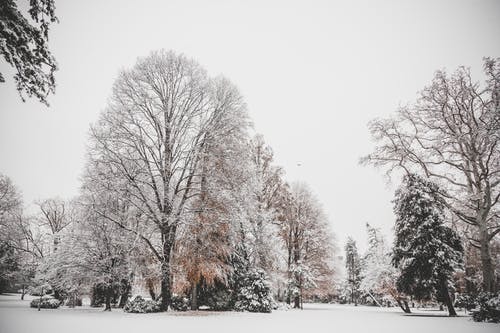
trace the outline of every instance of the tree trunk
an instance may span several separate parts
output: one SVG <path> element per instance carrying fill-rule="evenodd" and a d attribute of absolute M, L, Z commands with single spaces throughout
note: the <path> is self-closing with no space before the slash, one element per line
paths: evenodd
<path fill-rule="evenodd" d="M 23 283 L 22 287 L 21 300 L 24 300 L 25 292 L 25 286 Z"/>
<path fill-rule="evenodd" d="M 300 296 L 298 295 L 297 294 L 294 298 L 294 308 L 300 308 Z"/>
<path fill-rule="evenodd" d="M 42 298 L 44 294 L 44 290 L 42 286 L 39 300 L 38 309 L 39 312 L 41 310 Z"/>
<path fill-rule="evenodd" d="M 301 286 L 300 291 L 300 309 L 303 310 L 303 291 Z"/>
<path fill-rule="evenodd" d="M 131 285 L 129 281 L 124 279 L 123 281 L 122 279 L 122 288 L 120 297 L 119 306 L 121 308 L 123 308 L 127 302 L 130 296 L 131 289 L 132 289 Z"/>
<path fill-rule="evenodd" d="M 396 301 L 399 307 L 406 313 L 407 313 L 407 312 L 402 303 L 401 300 L 400 300 L 397 298 L 395 298 Z"/>
<path fill-rule="evenodd" d="M 441 290 L 444 302 L 447 307 L 449 314 L 450 318 L 451 317 L 457 316 L 457 314 L 453 306 L 453 305 L 449 292 L 447 284 L 444 280 L 441 284 Z"/>
<path fill-rule="evenodd" d="M 403 300 L 404 308 L 405 309 L 403 309 L 405 313 L 411 313 L 411 311 L 408 304 L 407 300 Z"/>
<path fill-rule="evenodd" d="M 411 311 L 408 305 L 407 301 L 406 300 L 404 306 L 403 303 L 401 301 L 402 298 L 397 292 L 393 291 L 389 291 L 390 294 L 396 302 L 401 309 L 406 313 L 411 313 Z"/>
<path fill-rule="evenodd" d="M 198 310 L 197 293 L 197 283 L 193 283 L 192 289 L 191 292 L 191 310 Z"/>
<path fill-rule="evenodd" d="M 495 273 L 493 263 L 491 257 L 488 231 L 487 231 L 485 223 L 480 224 L 480 252 L 482 268 L 483 284 L 482 282 L 483 291 L 488 292 L 496 292 Z"/>
<path fill-rule="evenodd" d="M 62 300 L 61 298 L 60 291 L 56 288 L 54 288 L 54 298 L 56 298 L 58 300 Z"/>
<path fill-rule="evenodd" d="M 111 311 L 111 305 L 112 291 L 113 293 L 112 286 L 110 285 L 106 288 L 105 303 L 105 307 L 104 311 Z"/>
<path fill-rule="evenodd" d="M 163 260 L 161 264 L 161 298 L 160 311 L 167 311 L 169 306 L 171 305 L 171 279 L 170 260 L 171 246 L 167 240 L 168 234 L 164 234 L 163 255 Z"/>

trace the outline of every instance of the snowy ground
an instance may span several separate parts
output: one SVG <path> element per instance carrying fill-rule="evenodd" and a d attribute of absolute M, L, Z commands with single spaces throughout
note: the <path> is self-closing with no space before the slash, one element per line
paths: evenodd
<path fill-rule="evenodd" d="M 215 332 L 221 333 L 226 332 L 236 333 L 243 332 L 284 332 L 288 333 L 327 332 L 362 332 L 407 333 L 416 332 L 423 333 L 440 332 L 467 333 L 500 332 L 499 324 L 477 323 L 473 322 L 462 312 L 458 318 L 447 318 L 442 312 L 421 310 L 413 315 L 404 315 L 396 308 L 355 307 L 344 305 L 305 304 L 305 310 L 279 310 L 269 314 L 238 313 L 234 312 L 219 313 L 207 312 L 192 312 L 178 313 L 174 312 L 150 314 L 128 314 L 118 309 L 108 312 L 87 307 L 71 309 L 65 307 L 55 310 L 43 310 L 39 312 L 35 309 L 29 308 L 29 300 L 19 301 L 19 295 L 0 295 L 0 333 L 7 333 L 52 333 L 63 332 L 82 333 L 117 332 L 121 333 L 164 332 L 200 333 Z"/>

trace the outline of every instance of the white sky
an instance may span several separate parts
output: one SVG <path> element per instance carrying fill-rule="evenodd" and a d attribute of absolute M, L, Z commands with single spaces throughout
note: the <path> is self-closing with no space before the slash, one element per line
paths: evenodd
<path fill-rule="evenodd" d="M 0 172 L 10 176 L 22 191 L 27 205 L 35 199 L 57 196 L 68 198 L 77 193 L 83 164 L 88 128 L 104 107 L 118 69 L 132 66 L 138 56 L 147 56 L 151 50 L 163 48 L 175 50 L 194 58 L 213 75 L 224 74 L 238 86 L 245 98 L 256 129 L 274 149 L 277 163 L 285 168 L 288 181 L 299 180 L 309 183 L 325 207 L 342 249 L 347 235 L 352 235 L 365 249 L 365 223 L 369 222 L 390 234 L 394 220 L 391 202 L 395 186 L 384 183 L 383 172 L 358 165 L 358 159 L 373 149 L 366 124 L 371 118 L 391 115 L 398 106 L 413 101 L 417 92 L 430 82 L 435 70 L 445 68 L 452 70 L 461 65 L 470 66 L 477 78 L 480 74 L 483 56 L 500 56 L 500 1 L 269 1 L 56 1 L 59 24 L 53 26 L 50 35 L 50 47 L 59 64 L 56 95 L 50 97 L 51 107 L 47 108 L 34 100 L 22 104 L 12 82 L 12 71 L 1 58 L 0 69 L 8 83 L 0 85 Z"/>

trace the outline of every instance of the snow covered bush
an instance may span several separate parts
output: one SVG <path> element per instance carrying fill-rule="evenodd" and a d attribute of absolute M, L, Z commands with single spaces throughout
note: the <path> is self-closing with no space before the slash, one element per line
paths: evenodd
<path fill-rule="evenodd" d="M 136 296 L 133 300 L 127 302 L 123 309 L 125 312 L 132 313 L 148 313 L 159 312 L 160 310 L 160 303 L 159 301 L 151 300 L 147 300 L 140 296 Z"/>
<path fill-rule="evenodd" d="M 216 285 L 206 289 L 202 291 L 202 298 L 200 298 L 200 304 L 208 306 L 211 310 L 216 311 L 225 311 L 232 310 L 234 305 L 233 295 L 233 291 L 227 287 L 221 284 L 216 284 Z"/>
<path fill-rule="evenodd" d="M 465 309 L 470 310 L 474 309 L 477 305 L 477 302 L 476 297 L 466 294 L 461 294 L 456 297 L 455 303 L 455 307 L 457 307 Z"/>
<path fill-rule="evenodd" d="M 268 313 L 271 312 L 273 301 L 269 283 L 264 272 L 260 270 L 253 271 L 250 271 L 247 276 L 243 279 L 241 288 L 238 290 L 235 306 L 235 310 L 239 311 L 260 312 Z"/>
<path fill-rule="evenodd" d="M 171 299 L 171 308 L 177 311 L 187 311 L 189 307 L 189 299 L 183 296 L 176 295 L 174 294 Z"/>
<path fill-rule="evenodd" d="M 482 322 L 484 321 L 489 322 L 500 323 L 500 293 L 480 293 L 477 298 L 476 302 L 479 309 L 475 311 L 473 311 L 472 316 L 473 320 L 477 322 Z"/>
<path fill-rule="evenodd" d="M 53 293 L 53 290 L 51 286 L 47 284 L 42 284 L 44 285 L 40 285 L 30 286 L 27 291 L 29 295 L 34 296 L 39 296 Z"/>
<path fill-rule="evenodd" d="M 59 307 L 61 305 L 61 301 L 52 297 L 52 296 L 45 295 L 44 297 L 33 299 L 30 303 L 30 307 L 33 308 L 38 308 L 38 307 L 46 309 L 55 309 Z"/>

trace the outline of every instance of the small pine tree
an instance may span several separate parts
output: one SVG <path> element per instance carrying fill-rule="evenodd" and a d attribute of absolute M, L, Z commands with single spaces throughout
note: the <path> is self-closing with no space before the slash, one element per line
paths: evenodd
<path fill-rule="evenodd" d="M 267 313 L 271 312 L 273 301 L 271 293 L 270 284 L 264 271 L 259 269 L 251 269 L 246 275 L 241 282 L 242 282 L 241 288 L 237 291 L 235 307 L 235 310 L 239 311 L 260 312 Z"/>
<path fill-rule="evenodd" d="M 356 242 L 350 237 L 349 237 L 345 246 L 346 259 L 347 281 L 348 285 L 350 289 L 350 302 L 352 302 L 357 306 L 358 299 L 359 295 L 359 291 L 361 279 L 361 260 L 357 249 Z"/>
<path fill-rule="evenodd" d="M 455 269 L 461 264 L 463 249 L 459 236 L 450 228 L 443 225 L 444 215 L 444 204 L 442 199 L 439 195 L 439 189 L 437 185 L 411 173 L 404 178 L 402 186 L 396 192 L 394 211 L 396 215 L 395 240 L 392 262 L 395 267 L 400 269 L 401 273 L 397 280 L 397 287 L 399 291 L 413 296 L 419 300 L 426 300 L 434 297 L 446 305 L 450 316 L 456 316 L 449 291 L 449 283 Z"/>

